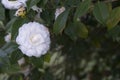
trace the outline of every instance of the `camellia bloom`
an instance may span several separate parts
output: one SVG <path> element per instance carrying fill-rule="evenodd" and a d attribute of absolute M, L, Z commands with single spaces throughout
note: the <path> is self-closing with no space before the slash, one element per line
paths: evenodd
<path fill-rule="evenodd" d="M 9 34 L 4 37 L 4 38 L 6 42 L 10 42 L 11 40 L 11 33 L 7 33 Z"/>
<path fill-rule="evenodd" d="M 19 48 L 23 53 L 24 54 L 30 57 L 32 56 L 39 57 L 44 54 L 47 53 L 48 49 L 49 51 L 50 43 L 50 35 L 48 29 L 43 25 L 36 22 L 30 22 L 26 24 L 25 24 L 21 27 L 19 29 L 18 35 L 16 39 L 16 42 L 19 44 Z"/>
<path fill-rule="evenodd" d="M 57 18 L 61 13 L 65 11 L 65 7 L 60 7 L 62 8 L 57 8 L 55 14 L 55 19 L 57 19 Z"/>
<path fill-rule="evenodd" d="M 1 0 L 1 2 L 4 6 L 5 8 L 10 9 L 18 9 L 23 6 L 25 7 L 26 5 L 26 1 L 28 0 L 18 0 L 14 1 L 6 0 Z"/>

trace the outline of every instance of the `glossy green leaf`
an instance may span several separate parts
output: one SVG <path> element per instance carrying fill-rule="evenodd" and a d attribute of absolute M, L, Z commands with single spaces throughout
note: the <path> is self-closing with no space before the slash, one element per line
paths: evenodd
<path fill-rule="evenodd" d="M 17 49 L 18 47 L 19 46 L 15 43 L 11 42 L 10 43 L 6 43 L 1 49 L 1 50 L 3 53 L 2 54 L 6 55 L 11 53 Z"/>
<path fill-rule="evenodd" d="M 11 53 L 9 59 L 11 64 L 17 64 L 17 61 L 23 57 L 23 53 L 19 50 L 18 49 L 14 51 L 13 50 L 12 55 Z"/>
<path fill-rule="evenodd" d="M 16 37 L 19 29 L 24 23 L 28 22 L 27 19 L 19 18 L 17 18 L 15 22 L 12 24 L 11 29 L 12 40 L 15 40 Z"/>
<path fill-rule="evenodd" d="M 8 64 L 6 66 L 2 67 L 2 71 L 3 69 L 5 73 L 10 74 L 14 74 L 19 72 L 20 70 L 20 66 L 16 64 L 12 65 Z"/>
<path fill-rule="evenodd" d="M 66 0 L 65 5 L 72 6 L 70 7 L 74 6 L 78 6 L 81 1 L 79 0 Z"/>
<path fill-rule="evenodd" d="M 104 25 L 106 24 L 106 21 L 109 15 L 109 7 L 107 6 L 108 5 L 102 2 L 100 2 L 98 3 L 94 6 L 93 14 L 98 22 L 99 22 Z"/>
<path fill-rule="evenodd" d="M 11 76 L 10 75 L 9 79 L 6 80 L 24 80 L 23 77 L 23 75 L 21 74 L 15 74 Z"/>
<path fill-rule="evenodd" d="M 17 19 L 17 17 L 14 18 L 7 23 L 5 28 L 7 32 L 11 32 L 11 28 L 13 24 Z"/>
<path fill-rule="evenodd" d="M 59 15 L 54 24 L 53 31 L 56 35 L 57 34 L 62 33 L 62 32 L 64 29 L 66 25 L 66 23 L 70 9 L 69 9 L 65 11 Z"/>
<path fill-rule="evenodd" d="M 73 40 L 75 40 L 79 37 L 78 36 L 76 32 L 77 32 L 77 27 L 73 24 L 75 23 L 69 23 L 68 27 L 65 29 L 65 33 Z"/>
<path fill-rule="evenodd" d="M 117 7 L 113 9 L 110 13 L 110 15 L 107 22 L 107 26 L 108 30 L 109 30 L 116 26 L 120 20 L 120 7 Z"/>
<path fill-rule="evenodd" d="M 0 21 L 0 28 L 5 29 L 4 25 L 2 21 Z"/>
<path fill-rule="evenodd" d="M 5 10 L 0 2 L 0 20 L 4 20 L 5 18 Z"/>
<path fill-rule="evenodd" d="M 88 36 L 88 30 L 86 26 L 82 23 L 78 22 L 75 23 L 75 24 L 78 29 L 77 28 L 77 33 L 79 37 L 83 38 L 87 38 Z"/>
<path fill-rule="evenodd" d="M 76 22 L 74 23 L 70 23 L 66 29 L 65 28 L 65 33 L 73 40 L 75 40 L 79 37 L 83 38 L 87 38 L 88 34 L 88 30 L 84 24 L 80 22 Z"/>
<path fill-rule="evenodd" d="M 28 0 L 27 3 L 27 10 L 29 11 L 31 7 L 37 4 L 40 0 Z"/>
<path fill-rule="evenodd" d="M 8 56 L 7 55 L 7 53 L 1 49 L 0 50 L 0 57 Z"/>
<path fill-rule="evenodd" d="M 49 62 L 51 57 L 51 54 L 47 53 L 48 54 L 44 55 L 44 60 L 45 62 Z"/>
<path fill-rule="evenodd" d="M 0 74 L 0 80 L 8 80 L 9 75 L 7 74 Z"/>
<path fill-rule="evenodd" d="M 108 37 L 112 37 L 114 41 L 120 41 L 120 26 L 117 26 L 109 30 L 107 34 L 105 35 Z"/>
<path fill-rule="evenodd" d="M 90 8 L 91 0 L 84 0 L 83 2 L 79 4 L 77 8 L 75 13 L 74 20 L 75 21 L 86 13 L 87 13 L 88 9 Z"/>
<path fill-rule="evenodd" d="M 48 0 L 40 0 L 39 5 L 37 6 L 43 7 L 47 4 Z"/>
<path fill-rule="evenodd" d="M 1 47 L 5 44 L 4 35 L 5 37 L 5 32 L 4 31 L 0 31 L 0 47 Z M 1 30 L 1 29 L 0 28 L 0 30 Z"/>
<path fill-rule="evenodd" d="M 42 68 L 43 66 L 44 61 L 43 57 L 35 58 L 37 57 L 32 57 L 31 59 L 30 57 L 30 62 L 35 66 L 38 68 Z"/>
<path fill-rule="evenodd" d="M 0 57 L 0 66 L 1 72 L 3 72 L 9 74 L 13 74 L 18 73 L 19 70 L 20 72 L 20 66 L 17 64 L 12 64 L 11 66 L 8 56 L 4 56 L 6 57 Z"/>

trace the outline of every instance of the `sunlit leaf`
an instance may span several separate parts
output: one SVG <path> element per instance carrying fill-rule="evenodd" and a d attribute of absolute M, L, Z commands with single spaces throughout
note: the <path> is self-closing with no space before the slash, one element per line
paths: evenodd
<path fill-rule="evenodd" d="M 110 15 L 107 22 L 107 26 L 108 30 L 109 30 L 116 26 L 120 20 L 120 7 L 116 7 L 118 8 L 114 8 L 110 13 Z"/>
<path fill-rule="evenodd" d="M 70 23 L 70 26 L 69 24 L 65 31 L 66 34 L 70 36 L 69 37 L 73 40 L 75 40 L 79 37 L 83 38 L 87 38 L 88 36 L 88 30 L 86 26 L 84 24 L 80 22 L 76 22 L 74 23 Z"/>
<path fill-rule="evenodd" d="M 93 13 L 95 17 L 101 24 L 105 25 L 106 23 L 106 21 L 109 15 L 109 10 L 108 6 L 104 3 L 102 2 L 98 2 L 100 3 L 97 3 L 94 7 Z"/>
<path fill-rule="evenodd" d="M 82 16 L 86 13 L 87 13 L 88 9 L 90 8 L 91 0 L 84 0 L 83 2 L 79 4 L 77 8 L 75 13 L 74 20 L 76 20 Z"/>

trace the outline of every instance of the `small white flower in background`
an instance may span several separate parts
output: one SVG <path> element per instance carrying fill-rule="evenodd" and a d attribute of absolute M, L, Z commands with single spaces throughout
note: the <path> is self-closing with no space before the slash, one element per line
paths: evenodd
<path fill-rule="evenodd" d="M 10 9 L 18 9 L 23 6 L 25 7 L 26 5 L 26 1 L 28 0 L 18 0 L 14 1 L 6 0 L 1 0 L 1 2 L 4 6 L 5 8 Z"/>
<path fill-rule="evenodd" d="M 57 8 L 55 14 L 55 19 L 57 19 L 57 18 L 61 13 L 65 11 L 65 7 L 60 7 L 62 8 Z"/>
<path fill-rule="evenodd" d="M 44 55 L 49 50 L 50 46 L 50 35 L 48 29 L 43 25 L 36 22 L 29 22 L 29 23 L 22 25 L 23 26 L 19 28 L 18 37 L 17 35 L 16 41 L 18 45 L 19 43 L 19 48 L 23 53 L 24 54 L 30 57 L 32 56 L 39 57 L 42 55 Z"/>
<path fill-rule="evenodd" d="M 4 37 L 4 38 L 6 42 L 10 42 L 11 40 L 11 33 L 7 33 L 9 34 Z"/>

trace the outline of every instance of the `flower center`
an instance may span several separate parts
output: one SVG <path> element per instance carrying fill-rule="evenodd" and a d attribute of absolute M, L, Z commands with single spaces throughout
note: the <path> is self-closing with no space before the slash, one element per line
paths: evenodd
<path fill-rule="evenodd" d="M 42 42 L 41 40 L 42 40 L 40 35 L 33 35 L 30 37 L 30 41 L 31 43 L 36 45 Z"/>

